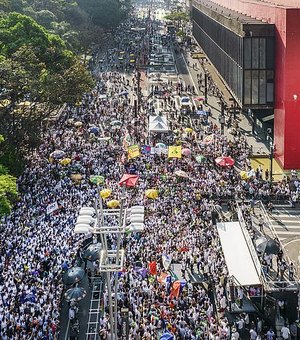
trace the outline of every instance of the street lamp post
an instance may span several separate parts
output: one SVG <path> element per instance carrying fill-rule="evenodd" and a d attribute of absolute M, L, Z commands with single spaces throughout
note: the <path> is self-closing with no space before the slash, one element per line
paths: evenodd
<path fill-rule="evenodd" d="M 102 246 L 100 253 L 99 264 L 99 271 L 106 275 L 108 298 L 109 315 L 111 330 L 111 340 L 118 340 L 118 306 L 117 302 L 118 286 L 118 273 L 123 269 L 125 254 L 125 250 L 121 248 L 121 239 L 126 232 L 144 232 L 144 206 L 134 206 L 129 209 L 124 208 L 125 197 L 125 187 L 122 187 L 122 191 L 120 197 L 121 202 L 120 209 L 104 209 L 102 198 L 100 194 L 100 186 L 96 185 L 98 194 L 96 197 L 95 208 L 87 207 L 82 207 L 80 211 L 78 219 L 75 226 L 75 233 L 85 234 L 90 232 L 100 238 Z M 116 235 L 116 245 L 114 249 L 109 246 L 107 238 L 108 235 Z M 114 216 L 118 223 L 108 223 L 106 217 L 110 219 Z M 115 274 L 113 281 L 111 273 Z M 114 293 L 114 302 L 111 294 Z M 91 217 L 95 214 L 96 218 Z"/>
<path fill-rule="evenodd" d="M 273 165 L 274 151 L 274 146 L 273 141 L 271 138 L 270 145 L 270 179 L 269 183 L 270 181 L 270 186 L 272 186 L 273 169 Z"/>
<path fill-rule="evenodd" d="M 207 105 L 208 97 L 208 77 L 207 72 L 205 69 L 204 78 L 205 76 L 204 81 L 204 94 L 205 102 Z"/>

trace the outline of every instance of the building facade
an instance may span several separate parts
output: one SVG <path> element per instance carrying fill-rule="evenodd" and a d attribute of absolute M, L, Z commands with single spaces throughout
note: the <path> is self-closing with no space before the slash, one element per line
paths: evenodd
<path fill-rule="evenodd" d="M 269 122 L 274 119 L 274 134 L 275 156 L 284 169 L 300 168 L 300 116 L 300 8 L 300 0 L 274 0 L 270 1 L 256 0 L 249 2 L 245 0 L 193 0 L 191 5 L 194 36 L 231 90 L 239 105 L 245 110 L 250 110 L 263 122 Z"/>

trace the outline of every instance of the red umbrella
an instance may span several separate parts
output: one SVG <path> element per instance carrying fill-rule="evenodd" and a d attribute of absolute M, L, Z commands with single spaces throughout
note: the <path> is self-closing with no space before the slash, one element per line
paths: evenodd
<path fill-rule="evenodd" d="M 134 187 L 136 184 L 139 176 L 138 175 L 124 174 L 119 182 L 119 184 L 120 186 L 125 185 L 127 187 Z"/>
<path fill-rule="evenodd" d="M 224 167 L 229 166 L 233 166 L 235 163 L 234 159 L 233 159 L 230 157 L 225 156 L 222 156 L 217 158 L 216 157 L 215 161 L 217 165 Z"/>
<path fill-rule="evenodd" d="M 198 97 L 199 98 L 195 98 L 194 100 L 199 101 L 204 101 L 204 98 Z"/>

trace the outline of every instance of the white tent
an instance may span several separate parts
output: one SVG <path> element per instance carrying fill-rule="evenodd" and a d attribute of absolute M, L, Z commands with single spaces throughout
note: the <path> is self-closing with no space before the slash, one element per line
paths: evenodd
<path fill-rule="evenodd" d="M 217 228 L 221 243 L 225 259 L 226 264 L 229 272 L 229 276 L 234 276 L 242 286 L 261 285 L 259 274 L 261 271 L 260 263 L 255 265 L 254 260 L 251 255 L 250 251 L 245 238 L 239 222 L 225 222 L 217 223 Z"/>
<path fill-rule="evenodd" d="M 169 129 L 167 123 L 167 117 L 165 116 L 149 116 L 149 132 L 165 132 L 169 131 Z"/>

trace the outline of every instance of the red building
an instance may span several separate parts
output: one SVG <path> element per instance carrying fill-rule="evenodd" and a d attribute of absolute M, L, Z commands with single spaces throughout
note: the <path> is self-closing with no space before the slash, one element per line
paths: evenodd
<path fill-rule="evenodd" d="M 284 169 L 300 169 L 300 0 L 213 0 L 209 0 L 218 6 L 266 23 L 274 25 L 275 31 L 275 50 L 274 85 L 274 134 L 275 156 Z M 197 0 L 192 1 L 197 3 Z"/>

